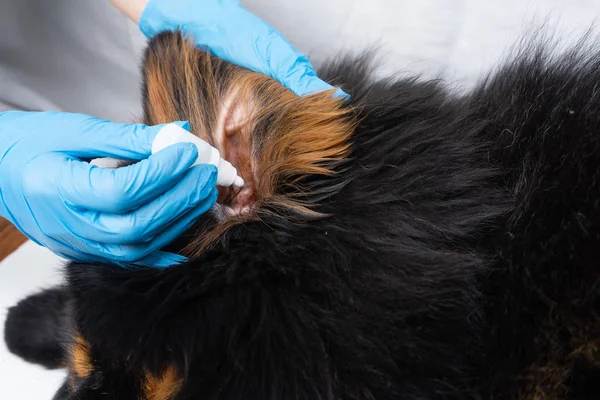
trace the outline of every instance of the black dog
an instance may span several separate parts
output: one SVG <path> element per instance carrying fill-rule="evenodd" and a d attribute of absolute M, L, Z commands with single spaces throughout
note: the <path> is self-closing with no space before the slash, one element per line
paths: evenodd
<path fill-rule="evenodd" d="M 5 334 L 10 349 L 25 359 L 51 367 L 68 366 L 70 376 L 56 399 L 238 400 L 499 399 L 600 399 L 600 52 L 589 51 L 584 42 L 561 55 L 551 53 L 552 45 L 522 45 L 516 56 L 467 95 L 453 95 L 439 82 L 424 82 L 417 79 L 372 80 L 367 56 L 331 64 L 319 73 L 323 78 L 347 91 L 358 124 L 351 134 L 351 153 L 335 166 L 335 175 L 305 175 L 302 188 L 320 216 L 292 217 L 278 208 L 260 214 L 260 218 L 238 224 L 185 265 L 168 269 L 124 269 L 112 266 L 69 264 L 66 286 L 24 300 L 10 311 Z M 157 53 L 174 35 L 161 36 L 149 45 Z M 178 248 L 193 240 L 186 234 Z"/>

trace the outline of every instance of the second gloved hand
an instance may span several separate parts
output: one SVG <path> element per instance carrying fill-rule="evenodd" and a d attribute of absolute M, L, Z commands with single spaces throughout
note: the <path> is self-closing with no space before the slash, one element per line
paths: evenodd
<path fill-rule="evenodd" d="M 194 39 L 199 46 L 207 46 L 214 55 L 227 61 L 274 78 L 298 95 L 303 95 L 333 89 L 330 85 L 318 78 L 312 65 L 306 56 L 300 52 L 274 28 L 244 8 L 238 0 L 149 0 L 140 18 L 139 27 L 148 38 L 166 30 L 172 31 L 181 30 Z M 338 88 L 336 95 L 344 97 L 348 96 Z"/>
<path fill-rule="evenodd" d="M 197 158 L 197 149 L 193 144 L 183 143 L 171 146 L 150 157 L 152 142 L 161 126 L 152 127 L 139 124 L 118 124 L 84 115 L 54 112 L 13 112 L 0 113 L 0 215 L 8 219 L 31 239 L 65 258 L 82 262 L 108 262 L 120 264 L 134 263 L 153 266 L 168 266 L 182 260 L 178 255 L 156 252 L 176 238 L 191 226 L 200 215 L 212 207 L 217 197 L 216 181 L 217 171 L 214 166 L 200 165 L 190 168 Z M 131 160 L 143 160 L 135 164 L 114 170 L 101 168 L 83 161 L 99 157 L 109 157 Z"/>

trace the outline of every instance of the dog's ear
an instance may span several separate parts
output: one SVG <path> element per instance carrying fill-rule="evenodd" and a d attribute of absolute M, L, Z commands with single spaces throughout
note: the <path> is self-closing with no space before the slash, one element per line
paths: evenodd
<path fill-rule="evenodd" d="M 20 302 L 9 310 L 5 325 L 5 339 L 8 349 L 14 354 L 29 362 L 39 364 L 50 369 L 60 368 L 66 366 L 66 345 L 69 340 L 72 322 L 70 295 L 65 287 L 55 287 L 30 296 Z"/>

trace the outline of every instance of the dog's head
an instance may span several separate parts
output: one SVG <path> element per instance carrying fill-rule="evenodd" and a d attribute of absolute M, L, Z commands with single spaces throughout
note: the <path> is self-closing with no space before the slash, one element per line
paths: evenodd
<path fill-rule="evenodd" d="M 244 391 L 247 398 L 272 394 L 271 398 L 294 397 L 308 386 L 314 386 L 314 393 L 325 391 L 315 380 L 320 375 L 325 376 L 326 353 L 316 328 L 305 325 L 314 311 L 299 308 L 300 300 L 294 292 L 301 267 L 299 255 L 309 249 L 295 248 L 295 237 L 301 229 L 309 229 L 310 222 L 327 216 L 319 205 L 343 185 L 337 173 L 350 151 L 350 138 L 355 125 L 350 109 L 330 92 L 298 97 L 273 79 L 228 63 L 192 46 L 179 33 L 164 33 L 151 40 L 144 63 L 144 122 L 151 125 L 187 119 L 192 132 L 219 149 L 223 157 L 235 166 L 246 183 L 242 189 L 219 188 L 219 203 L 169 249 L 192 257 L 187 265 L 160 271 L 153 269 L 123 270 L 106 266 L 86 266 L 75 264 L 68 266 L 69 289 L 74 297 L 74 326 L 67 352 L 68 378 L 57 399 L 88 399 L 97 398 L 150 400 L 234 398 Z M 274 387 L 263 379 L 270 374 L 281 374 L 272 381 L 287 382 L 288 388 Z"/>
<path fill-rule="evenodd" d="M 108 265 L 70 264 L 67 268 L 68 335 L 51 334 L 67 345 L 62 361 L 70 375 L 55 399 L 214 400 L 301 400 L 431 398 L 463 398 L 473 382 L 472 358 L 480 355 L 478 293 L 474 286 L 482 261 L 463 243 L 477 224 L 456 209 L 486 209 L 480 177 L 484 177 L 468 136 L 456 136 L 459 127 L 446 124 L 444 117 L 456 111 L 447 107 L 435 84 L 420 84 L 410 81 L 372 83 L 362 61 L 351 60 L 333 70 L 353 96 L 349 104 L 327 92 L 299 98 L 272 79 L 229 64 L 191 46 L 179 34 L 165 33 L 152 40 L 144 63 L 145 122 L 151 124 L 190 120 L 191 131 L 213 144 L 238 169 L 247 184 L 240 190 L 220 188 L 218 205 L 168 249 L 191 257 L 189 263 L 166 269 L 147 268 L 125 269 Z M 39 318 L 40 311 L 18 315 L 28 307 L 18 306 L 9 324 L 17 339 L 19 322 Z M 64 326 L 64 317 L 54 317 L 55 326 Z M 52 358 L 61 350 L 50 345 Z M 40 362 L 38 350 L 30 359 Z"/>

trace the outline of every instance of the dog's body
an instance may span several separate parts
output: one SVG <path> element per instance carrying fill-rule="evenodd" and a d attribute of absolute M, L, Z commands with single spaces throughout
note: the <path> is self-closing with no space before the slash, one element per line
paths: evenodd
<path fill-rule="evenodd" d="M 327 186 L 327 195 L 317 201 L 321 217 L 301 220 L 273 212 L 258 220 L 232 226 L 223 241 L 183 266 L 165 270 L 126 270 L 111 266 L 69 264 L 64 304 L 72 311 L 72 330 L 78 336 L 65 359 L 71 368 L 70 379 L 56 399 L 143 399 L 154 400 L 227 399 L 295 400 L 338 399 L 600 399 L 600 322 L 598 318 L 600 289 L 600 55 L 577 50 L 553 59 L 542 48 L 528 48 L 467 96 L 453 96 L 439 83 L 414 80 L 372 81 L 366 59 L 350 59 L 325 68 L 319 75 L 349 92 L 360 121 L 352 136 L 352 152 L 331 177 L 308 177 L 312 190 Z M 23 309 L 35 304 L 44 320 L 62 311 L 29 299 L 12 309 L 7 322 L 7 342 L 13 351 L 45 364 L 44 358 L 30 356 L 40 346 L 27 339 L 41 334 L 23 324 Z"/>

